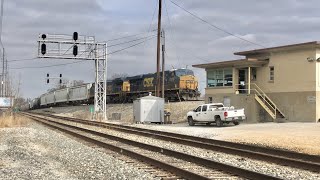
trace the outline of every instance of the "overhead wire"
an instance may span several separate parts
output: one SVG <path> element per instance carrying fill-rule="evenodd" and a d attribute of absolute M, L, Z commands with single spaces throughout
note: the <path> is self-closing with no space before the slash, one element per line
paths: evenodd
<path fill-rule="evenodd" d="M 145 32 L 141 33 L 140 33 L 132 35 L 125 36 L 117 38 L 111 39 L 104 41 L 101 42 L 109 42 L 116 41 L 122 39 L 124 39 L 137 36 L 145 34 L 148 34 Z"/>
<path fill-rule="evenodd" d="M 241 37 L 226 30 L 205 20 L 197 15 L 191 12 L 185 8 L 181 6 L 175 2 L 171 0 L 170 1 L 171 3 L 183 10 L 197 19 L 207 24 L 211 27 L 215 29 L 219 30 L 227 34 L 237 38 L 243 41 L 245 41 L 251 44 L 265 48 L 266 48 L 266 47 L 262 45 L 251 41 Z"/>
<path fill-rule="evenodd" d="M 141 40 L 142 39 L 146 39 L 147 38 L 157 36 L 155 35 L 151 35 L 149 36 L 140 38 L 128 41 L 116 44 L 106 46 L 109 48 L 110 47 L 119 46 L 120 45 L 129 43 Z"/>
<path fill-rule="evenodd" d="M 156 5 L 155 5 L 153 13 L 150 24 L 149 23 L 149 27 L 147 33 L 149 36 L 150 32 L 153 32 L 151 30 L 154 18 L 155 14 L 158 4 L 158 0 L 156 0 Z M 145 47 L 145 42 L 144 44 L 144 49 Z M 153 31 L 155 31 L 154 29 Z"/>
<path fill-rule="evenodd" d="M 171 35 L 174 36 L 174 32 L 172 31 L 174 31 L 172 25 L 168 11 L 166 0 L 164 0 L 164 2 L 166 13 L 168 19 L 168 23 L 170 28 L 169 28 L 171 32 Z M 178 47 L 175 43 L 173 39 L 173 43 L 176 50 L 176 54 L 175 52 L 176 57 L 178 60 L 178 64 L 180 64 L 180 58 L 178 54 L 177 56 L 177 53 Z M 167 39 L 169 39 L 167 35 L 166 38 Z"/>

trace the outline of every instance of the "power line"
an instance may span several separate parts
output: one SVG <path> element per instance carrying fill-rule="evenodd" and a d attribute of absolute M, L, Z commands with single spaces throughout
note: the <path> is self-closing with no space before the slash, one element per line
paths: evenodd
<path fill-rule="evenodd" d="M 101 42 L 109 42 L 116 41 L 122 39 L 124 39 L 137 36 L 142 35 L 147 33 L 144 32 L 142 33 L 140 33 L 132 35 L 125 36 L 117 38 L 104 41 Z"/>
<path fill-rule="evenodd" d="M 0 23 L 1 27 L 0 28 L 0 42 L 2 47 L 4 47 L 2 41 L 2 37 L 3 23 L 3 16 L 4 12 L 3 14 L 4 8 L 3 9 L 4 4 L 4 0 L 1 0 L 1 10 Z"/>
<path fill-rule="evenodd" d="M 179 5 L 171 0 L 170 0 L 171 4 L 172 2 L 173 4 L 186 12 L 199 20 L 209 25 L 215 29 L 217 29 L 225 33 L 235 37 L 241 40 L 245 41 L 254 45 L 259 46 L 265 48 L 267 47 L 264 46 L 259 44 L 248 40 L 234 34 L 222 28 L 207 21 L 201 18 L 195 14 L 189 11 L 183 7 Z"/>
<path fill-rule="evenodd" d="M 127 47 L 117 50 L 107 54 L 108 55 L 109 55 L 120 52 L 125 50 L 139 45 L 146 42 L 147 41 L 152 39 L 156 37 L 157 36 L 154 36 L 152 37 L 140 42 Z"/>
<path fill-rule="evenodd" d="M 107 48 L 112 47 L 124 44 L 133 42 L 138 41 L 142 39 L 147 39 L 147 38 L 156 36 L 157 35 L 152 35 L 150 36 L 144 37 L 136 39 L 129 41 L 124 42 L 116 44 L 106 46 L 109 47 Z"/>
<path fill-rule="evenodd" d="M 73 64 L 81 63 L 89 60 L 82 60 L 80 61 L 73 62 L 69 63 L 59 64 L 54 65 L 40 66 L 23 67 L 13 68 L 9 68 L 12 69 L 38 69 L 52 67 L 63 66 Z M 109 55 L 117 53 L 133 47 L 134 47 L 143 43 L 146 41 L 153 39 L 155 37 L 150 37 L 152 38 L 149 38 L 143 41 L 127 47 L 125 48 L 120 49 L 109 53 L 106 55 Z"/>
<path fill-rule="evenodd" d="M 43 68 L 52 67 L 61 66 L 73 64 L 80 63 L 85 61 L 89 61 L 87 60 L 83 60 L 75 62 L 60 64 L 52 65 L 42 66 L 26 67 L 12 68 L 9 69 L 34 69 Z"/>
<path fill-rule="evenodd" d="M 148 36 L 150 33 L 151 31 L 152 33 L 151 29 L 153 22 L 155 14 L 158 4 L 158 0 L 156 0 L 156 7 L 155 5 L 154 9 L 151 21 L 147 32 Z M 144 49 L 145 47 L 145 42 L 144 44 Z"/>
<path fill-rule="evenodd" d="M 166 0 L 164 0 L 165 10 L 166 8 L 166 13 L 168 20 L 169 25 L 172 37 L 173 35 L 174 37 L 174 31 L 172 27 L 172 25 L 168 11 L 167 6 Z M 179 54 L 178 56 L 176 52 L 176 59 L 177 57 L 178 60 L 179 65 L 180 63 L 180 59 Z M 178 49 L 176 43 L 173 41 L 174 46 L 176 49 L 177 52 Z M 167 35 L 167 39 L 170 39 L 168 37 Z"/>

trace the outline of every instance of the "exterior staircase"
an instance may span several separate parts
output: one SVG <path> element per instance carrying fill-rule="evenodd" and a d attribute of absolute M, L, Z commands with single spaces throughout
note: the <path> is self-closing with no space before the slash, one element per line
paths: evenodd
<path fill-rule="evenodd" d="M 256 87 L 252 89 L 256 92 L 255 97 L 255 99 L 266 111 L 274 120 L 281 118 L 285 118 L 285 116 L 276 105 L 255 83 L 250 84 Z"/>

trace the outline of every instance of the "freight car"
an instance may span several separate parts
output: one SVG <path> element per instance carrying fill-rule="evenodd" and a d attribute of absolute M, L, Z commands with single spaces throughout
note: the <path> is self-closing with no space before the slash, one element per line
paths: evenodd
<path fill-rule="evenodd" d="M 41 107 L 45 107 L 63 105 L 68 105 L 87 104 L 91 104 L 93 103 L 94 93 L 94 87 L 92 83 L 87 83 L 89 84 L 85 84 L 73 87 L 65 88 L 46 93 L 46 94 L 41 95 L 40 98 L 38 98 L 34 99 L 31 103 L 31 109 L 36 109 Z"/>
<path fill-rule="evenodd" d="M 111 81 L 107 81 L 107 103 L 119 103 L 132 102 L 136 99 L 148 95 L 150 91 L 154 94 L 156 90 L 156 85 L 157 73 L 150 73 L 131 77 L 121 78 L 117 78 Z M 165 93 L 164 91 L 166 101 L 191 100 L 197 100 L 201 94 L 198 90 L 198 81 L 194 74 L 192 70 L 186 69 L 173 69 L 175 70 L 165 71 L 165 80 L 164 85 Z"/>

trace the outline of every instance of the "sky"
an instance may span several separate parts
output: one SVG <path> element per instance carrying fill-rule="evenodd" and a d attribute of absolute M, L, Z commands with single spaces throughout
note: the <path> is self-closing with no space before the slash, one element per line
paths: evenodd
<path fill-rule="evenodd" d="M 166 69 L 179 68 L 188 68 L 193 70 L 199 79 L 201 93 L 205 87 L 205 70 L 192 68 L 192 64 L 198 64 L 228 60 L 243 58 L 232 54 L 235 52 L 256 49 L 263 47 L 270 47 L 319 40 L 320 18 L 318 11 L 320 0 L 271 0 L 267 1 L 247 0 L 203 0 L 199 1 L 189 0 L 163 0 L 162 23 L 163 28 L 166 33 Z M 74 60 L 56 59 L 43 59 L 25 60 L 37 57 L 37 42 L 39 34 L 45 33 L 52 34 L 71 34 L 76 31 L 81 35 L 94 35 L 97 41 L 105 41 L 121 37 L 139 34 L 139 35 L 115 41 L 109 41 L 108 46 L 153 35 L 157 25 L 157 0 L 45 0 L 5 0 L 2 33 L 2 39 L 9 64 L 9 72 L 14 84 L 18 86 L 20 78 L 20 87 L 21 95 L 26 98 L 38 97 L 54 86 L 54 82 L 47 84 L 45 80 L 47 72 L 52 77 L 58 77 L 61 73 L 67 80 L 83 80 L 87 82 L 94 82 L 94 62 L 91 61 L 69 65 L 44 68 L 28 68 L 68 63 Z M 108 56 L 108 77 L 117 74 L 137 75 L 156 71 L 156 37 L 137 46 Z M 215 28 L 197 19 L 178 7 L 174 3 L 195 14 L 211 24 L 238 36 L 233 36 Z M 107 52 L 113 52 L 142 41 L 133 41 L 135 42 L 109 47 Z M 236 37 L 239 37 L 254 43 L 249 43 Z"/>

